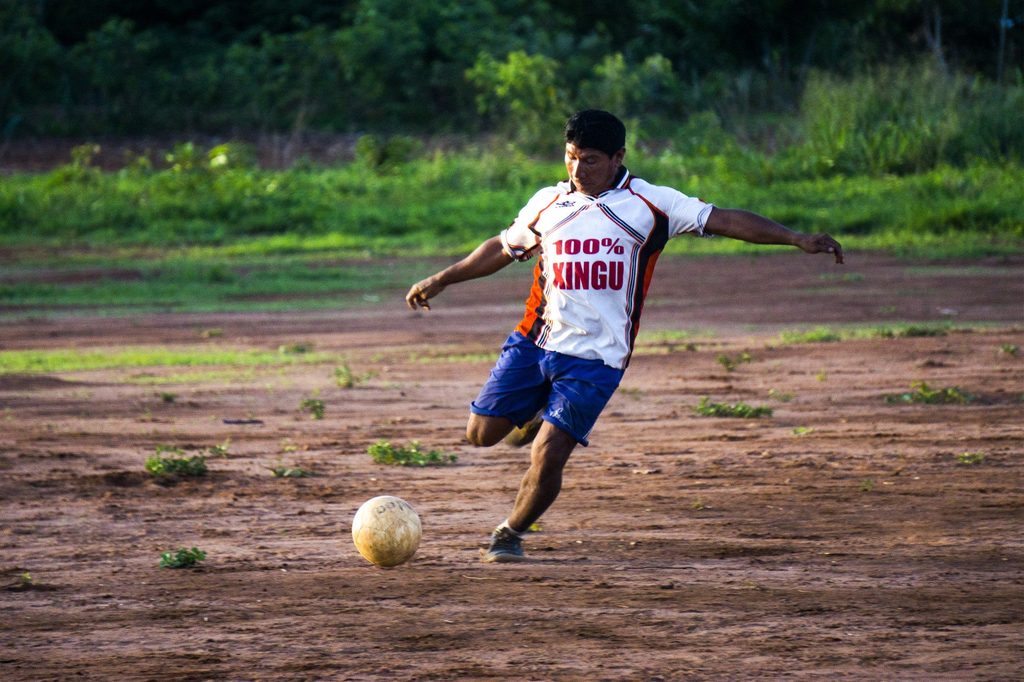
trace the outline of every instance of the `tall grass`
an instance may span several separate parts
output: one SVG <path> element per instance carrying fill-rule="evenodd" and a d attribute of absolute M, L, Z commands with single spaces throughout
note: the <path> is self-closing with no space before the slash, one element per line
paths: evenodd
<path fill-rule="evenodd" d="M 885 66 L 871 73 L 847 79 L 820 73 L 811 77 L 804 91 L 801 110 L 811 171 L 853 174 L 910 173 L 928 170 L 942 164 L 960 165 L 978 158 L 1020 160 L 1024 157 L 1024 126 L 1019 125 L 1024 107 L 1024 88 L 1020 81 L 1006 88 L 975 77 L 946 73 L 930 65 Z"/>

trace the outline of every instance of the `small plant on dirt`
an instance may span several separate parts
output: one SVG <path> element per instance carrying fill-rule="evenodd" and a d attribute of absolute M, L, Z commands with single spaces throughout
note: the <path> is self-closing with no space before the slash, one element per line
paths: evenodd
<path fill-rule="evenodd" d="M 228 439 L 222 443 L 217 445 L 209 446 L 207 450 L 209 456 L 227 458 L 230 445 L 230 439 Z"/>
<path fill-rule="evenodd" d="M 797 436 L 802 436 L 807 435 L 813 432 L 815 430 L 811 427 L 795 427 L 792 431 L 793 434 Z"/>
<path fill-rule="evenodd" d="M 159 395 L 161 399 L 164 403 L 174 403 L 176 400 L 176 394 L 169 392 L 160 392 Z"/>
<path fill-rule="evenodd" d="M 863 492 L 869 492 L 873 491 L 875 487 L 875 483 L 873 479 L 864 479 L 860 485 L 860 490 Z"/>
<path fill-rule="evenodd" d="M 171 568 L 173 569 L 193 567 L 206 558 L 206 552 L 195 547 L 189 548 L 180 548 L 175 551 L 162 552 L 159 564 L 161 568 Z"/>
<path fill-rule="evenodd" d="M 999 353 L 1013 357 L 1018 357 L 1019 351 L 1018 345 L 1006 343 L 1008 344 L 1001 344 L 999 348 Z"/>
<path fill-rule="evenodd" d="M 824 371 L 820 371 L 815 377 L 817 381 L 822 382 L 828 381 L 827 380 L 828 376 L 826 372 Z"/>
<path fill-rule="evenodd" d="M 302 399 L 300 406 L 300 410 L 309 413 L 314 420 L 322 420 L 325 412 L 325 405 L 323 400 L 313 397 Z"/>
<path fill-rule="evenodd" d="M 912 403 L 931 404 L 967 404 L 973 400 L 973 396 L 956 387 L 948 387 L 935 390 L 923 381 L 911 383 L 911 391 L 900 394 L 886 396 L 885 401 L 890 404 Z"/>
<path fill-rule="evenodd" d="M 691 504 L 691 508 L 695 511 L 700 511 L 705 509 L 706 507 L 705 503 L 701 499 L 697 499 Z"/>
<path fill-rule="evenodd" d="M 274 477 L 283 478 L 297 478 L 317 476 L 317 473 L 311 470 L 295 467 L 277 466 L 275 467 L 268 467 Z"/>
<path fill-rule="evenodd" d="M 781 402 L 789 402 L 795 397 L 793 393 L 790 393 L 779 391 L 774 388 L 770 388 L 768 392 L 768 397 L 771 399 L 777 400 Z"/>
<path fill-rule="evenodd" d="M 959 465 L 981 465 L 985 460 L 986 456 L 984 453 L 976 452 L 966 452 L 959 454 L 956 458 Z"/>
<path fill-rule="evenodd" d="M 197 455 L 190 457 L 183 457 L 184 453 L 180 448 L 158 445 L 156 449 L 156 454 L 147 458 L 144 466 L 146 471 L 155 476 L 189 476 L 194 477 L 203 476 L 208 472 L 204 455 Z M 164 457 L 168 453 L 175 455 L 170 457 Z"/>
<path fill-rule="evenodd" d="M 694 408 L 696 412 L 702 416 L 715 417 L 756 418 L 764 416 L 771 416 L 773 412 L 771 408 L 764 406 L 752 406 L 742 402 L 736 403 L 731 405 L 719 403 L 709 403 L 707 396 L 701 398 L 699 404 Z"/>
<path fill-rule="evenodd" d="M 346 362 L 340 366 L 335 368 L 334 375 L 336 385 L 341 388 L 346 389 L 354 388 L 373 378 L 376 374 L 372 372 L 361 374 L 354 373 Z"/>
<path fill-rule="evenodd" d="M 749 353 L 744 352 L 741 354 L 734 357 L 723 354 L 718 355 L 716 359 L 718 363 L 722 365 L 727 371 L 732 372 L 739 364 L 752 362 L 752 358 Z"/>
<path fill-rule="evenodd" d="M 395 447 L 390 442 L 382 440 L 369 446 L 368 453 L 374 462 L 381 464 L 405 466 L 418 466 L 443 465 L 456 462 L 458 456 L 437 450 L 424 451 L 419 441 L 413 441 L 406 447 Z"/>
<path fill-rule="evenodd" d="M 841 334 L 827 327 L 819 327 L 814 329 L 805 331 L 785 331 L 780 334 L 780 343 L 785 344 L 822 343 L 841 341 L 842 337 Z"/>

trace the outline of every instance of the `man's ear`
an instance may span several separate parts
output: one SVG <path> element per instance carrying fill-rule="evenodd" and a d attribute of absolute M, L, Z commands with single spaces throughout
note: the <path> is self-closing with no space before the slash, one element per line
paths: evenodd
<path fill-rule="evenodd" d="M 612 160 L 616 165 L 621 165 L 624 159 L 626 152 L 626 148 L 624 147 L 616 151 L 612 156 Z"/>

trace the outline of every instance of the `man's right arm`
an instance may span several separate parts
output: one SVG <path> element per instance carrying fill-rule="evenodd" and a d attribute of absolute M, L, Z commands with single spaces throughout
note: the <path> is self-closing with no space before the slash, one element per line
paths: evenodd
<path fill-rule="evenodd" d="M 413 311 L 419 308 L 430 309 L 429 300 L 439 294 L 449 285 L 468 280 L 484 277 L 494 273 L 511 263 L 513 259 L 504 252 L 500 237 L 495 236 L 479 245 L 474 251 L 460 261 L 412 286 L 406 296 L 406 302 Z"/>

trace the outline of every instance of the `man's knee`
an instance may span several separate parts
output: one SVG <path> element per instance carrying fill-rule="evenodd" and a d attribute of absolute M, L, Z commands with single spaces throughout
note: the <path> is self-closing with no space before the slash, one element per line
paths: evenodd
<path fill-rule="evenodd" d="M 473 445 L 481 447 L 490 447 L 501 441 L 511 430 L 513 425 L 509 420 L 501 417 L 494 417 L 472 414 L 467 424 L 466 433 L 467 440 Z"/>
<path fill-rule="evenodd" d="M 569 458 L 577 443 L 574 437 L 553 424 L 544 422 L 531 451 L 531 463 L 543 475 L 556 474 L 560 473 L 567 463 Z"/>

